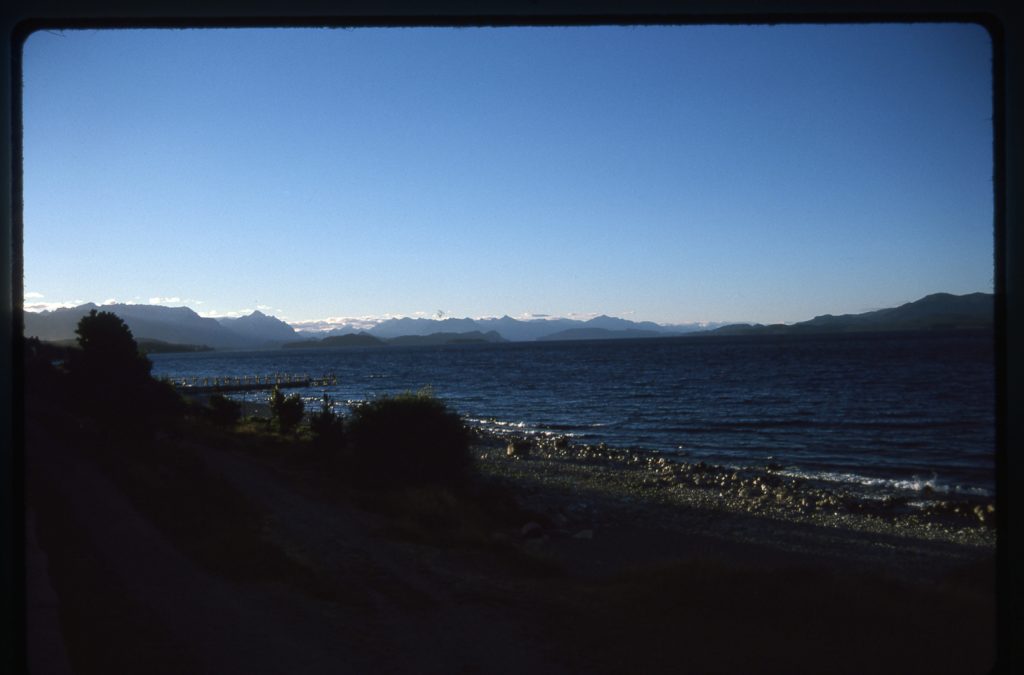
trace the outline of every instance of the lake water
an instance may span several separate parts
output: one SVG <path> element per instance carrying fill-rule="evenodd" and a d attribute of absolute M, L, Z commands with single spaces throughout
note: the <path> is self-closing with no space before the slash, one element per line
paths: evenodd
<path fill-rule="evenodd" d="M 151 354 L 154 375 L 174 378 L 279 374 L 337 375 L 337 384 L 325 389 L 338 402 L 349 402 L 428 387 L 473 424 L 500 432 L 566 434 L 581 442 L 662 451 L 694 461 L 741 467 L 778 463 L 787 474 L 844 484 L 911 492 L 929 488 L 944 494 L 987 496 L 994 494 L 995 378 L 992 335 L 956 333 L 736 338 L 712 337 L 618 341 L 482 344 L 449 346 Z M 324 388 L 297 390 L 316 410 Z M 250 392 L 236 397 L 265 401 L 268 392 Z"/>

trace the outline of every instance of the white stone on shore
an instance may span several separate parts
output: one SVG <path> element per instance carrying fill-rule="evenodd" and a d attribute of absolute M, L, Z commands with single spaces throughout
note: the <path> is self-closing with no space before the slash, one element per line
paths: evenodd
<path fill-rule="evenodd" d="M 509 441 L 506 448 L 506 454 L 508 457 L 525 459 L 529 458 L 533 444 L 528 440 L 523 439 L 517 440 Z"/>

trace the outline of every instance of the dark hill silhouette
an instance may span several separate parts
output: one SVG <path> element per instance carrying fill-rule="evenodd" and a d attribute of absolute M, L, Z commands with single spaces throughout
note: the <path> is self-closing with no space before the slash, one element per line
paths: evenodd
<path fill-rule="evenodd" d="M 810 320 L 789 325 L 738 324 L 723 327 L 710 332 L 717 335 L 773 335 L 927 330 L 989 329 L 993 326 L 994 308 L 994 298 L 992 294 L 976 293 L 958 296 L 946 293 L 936 293 L 903 305 L 859 314 L 831 315 L 821 315 Z"/>
<path fill-rule="evenodd" d="M 318 340 L 311 340 L 287 343 L 284 348 L 335 348 L 401 346 L 433 346 L 455 344 L 492 343 L 507 342 L 497 332 L 493 331 L 482 333 L 478 330 L 458 333 L 443 332 L 426 335 L 413 335 L 401 336 L 385 340 L 366 333 L 351 334 L 331 336 Z"/>
<path fill-rule="evenodd" d="M 212 351 L 211 347 L 204 345 L 182 344 L 171 343 L 161 340 L 142 338 L 137 341 L 139 351 L 143 354 L 160 353 L 172 353 Z"/>
<path fill-rule="evenodd" d="M 601 315 L 585 322 L 583 327 L 601 329 L 609 331 L 646 331 L 658 334 L 670 334 L 681 331 L 672 330 L 672 327 L 660 325 L 649 321 L 640 322 L 636 322 L 629 320 L 605 315 Z"/>
<path fill-rule="evenodd" d="M 385 341 L 364 332 L 362 333 L 330 336 L 323 339 L 313 339 L 304 341 L 290 342 L 283 345 L 284 348 L 340 348 L 363 347 L 382 347 L 386 345 Z"/>
<path fill-rule="evenodd" d="M 492 343 L 507 342 L 504 338 L 495 331 L 484 333 L 477 331 L 467 331 L 458 333 L 442 332 L 421 336 L 401 336 L 388 340 L 388 344 L 399 346 L 432 345 L 482 343 Z"/>
<path fill-rule="evenodd" d="M 584 328 L 573 328 L 542 337 L 537 340 L 542 341 L 594 340 L 624 339 L 663 337 L 668 337 L 673 334 L 648 330 L 626 329 L 612 329 L 596 327 L 588 327 Z"/>

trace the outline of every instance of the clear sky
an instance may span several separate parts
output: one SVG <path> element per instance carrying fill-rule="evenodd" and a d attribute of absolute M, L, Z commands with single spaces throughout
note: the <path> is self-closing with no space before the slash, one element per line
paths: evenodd
<path fill-rule="evenodd" d="M 977 25 L 915 25 L 61 31 L 34 33 L 24 46 L 25 303 L 28 309 L 107 301 L 187 305 L 207 316 L 262 310 L 292 322 L 338 317 L 551 315 L 585 317 L 600 313 L 663 323 L 702 321 L 786 322 L 902 304 L 934 292 L 964 293 L 993 290 L 992 86 L 990 40 Z"/>

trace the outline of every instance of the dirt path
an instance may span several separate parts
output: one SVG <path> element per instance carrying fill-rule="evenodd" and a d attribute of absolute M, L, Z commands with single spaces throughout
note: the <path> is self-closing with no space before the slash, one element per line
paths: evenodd
<path fill-rule="evenodd" d="M 36 534 L 36 521 L 34 512 L 30 510 L 26 512 L 25 530 L 26 534 L 25 548 L 26 586 L 26 654 L 28 669 L 32 672 L 53 675 L 69 675 L 72 671 L 65 647 L 59 619 L 59 602 L 52 586 L 47 556 L 40 548 Z"/>
<path fill-rule="evenodd" d="M 563 672 L 545 654 L 545 646 L 528 628 L 528 609 L 508 600 L 516 582 L 470 575 L 471 562 L 458 560 L 459 553 L 443 552 L 433 547 L 400 542 L 374 533 L 382 523 L 371 515 L 343 505 L 311 500 L 292 489 L 276 471 L 241 453 L 205 447 L 204 454 L 210 465 L 223 472 L 236 488 L 274 513 L 270 537 L 291 554 L 315 567 L 341 586 L 364 590 L 371 604 L 368 621 L 374 625 L 374 634 L 391 636 L 390 653 L 399 671 L 425 673 L 546 673 Z"/>
<path fill-rule="evenodd" d="M 473 560 L 462 560 L 457 552 L 402 542 L 380 534 L 382 519 L 344 505 L 313 500 L 295 491 L 277 471 L 242 453 L 208 447 L 195 448 L 209 467 L 223 474 L 236 489 L 269 513 L 265 536 L 331 586 L 323 596 L 287 579 L 276 582 L 242 582 L 219 577 L 185 555 L 129 501 L 89 457 L 50 438 L 32 438 L 28 458 L 29 505 L 37 515 L 41 550 L 50 554 L 55 590 L 61 601 L 60 619 L 74 672 L 94 673 L 446 673 L 554 673 L 566 671 L 546 656 L 546 648 L 528 617 L 533 608 L 515 599 L 516 581 L 473 571 Z"/>
<path fill-rule="evenodd" d="M 59 444 L 35 442 L 27 459 L 31 507 L 36 515 L 42 549 L 48 553 L 55 589 L 60 599 L 61 621 L 74 671 L 81 673 L 302 673 L 367 672 L 386 661 L 386 652 L 375 654 L 352 638 L 356 633 L 344 614 L 325 612 L 324 607 L 284 588 L 238 584 L 211 575 L 184 556 L 131 505 L 96 467 L 72 450 L 59 449 Z"/>

